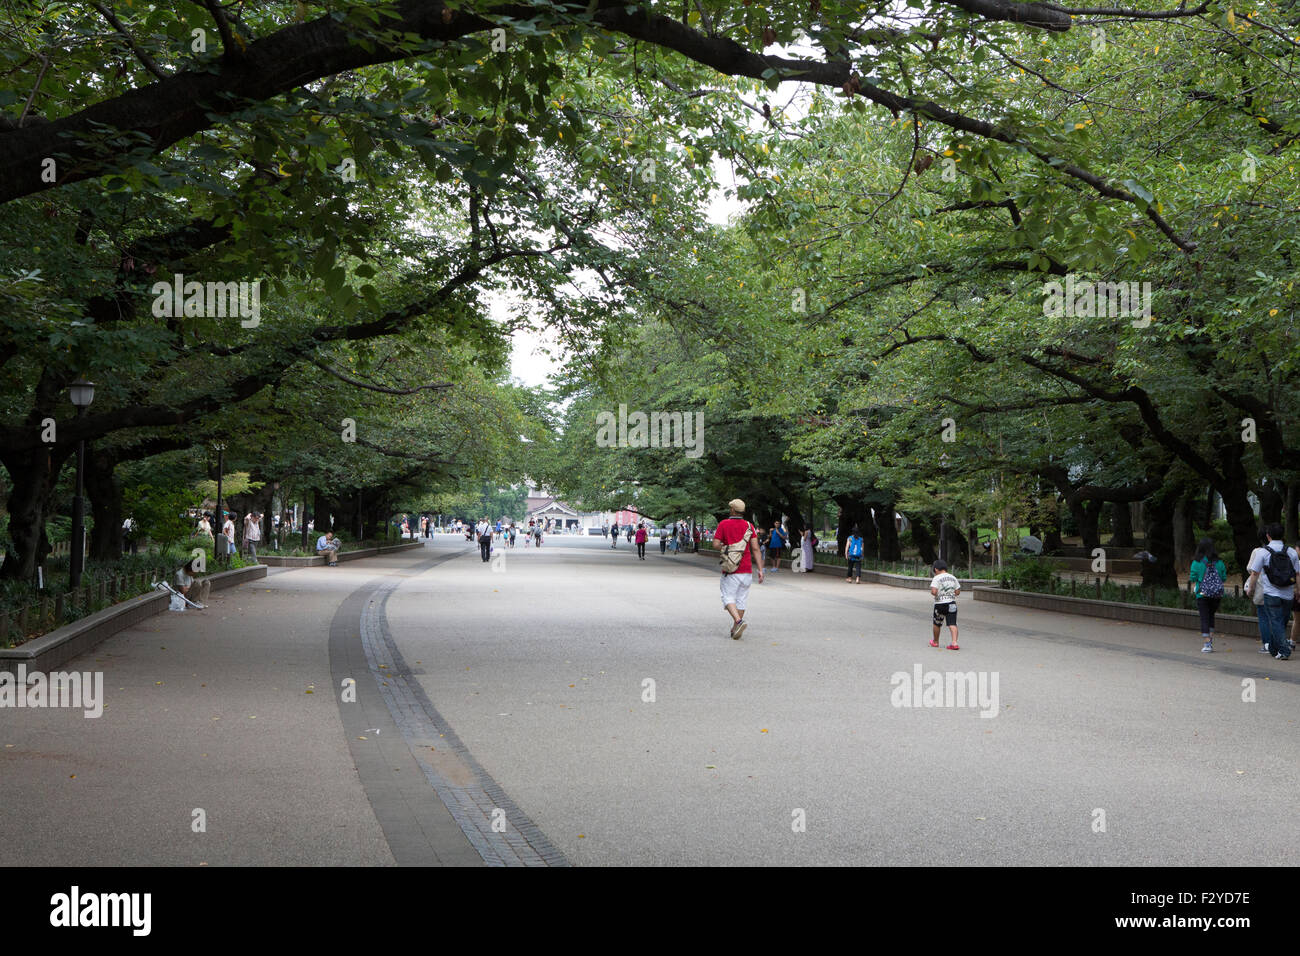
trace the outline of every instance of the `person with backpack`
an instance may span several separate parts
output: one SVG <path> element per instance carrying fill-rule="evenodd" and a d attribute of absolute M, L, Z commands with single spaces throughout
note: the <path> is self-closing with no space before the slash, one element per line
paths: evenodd
<path fill-rule="evenodd" d="M 864 541 L 860 534 L 858 525 L 854 525 L 845 545 L 843 555 L 848 563 L 848 568 L 845 579 L 846 584 L 852 579 L 853 583 L 860 583 L 860 575 L 862 559 L 864 548 Z"/>
<path fill-rule="evenodd" d="M 1267 541 L 1266 548 L 1255 552 L 1247 569 L 1251 574 L 1244 588 L 1253 597 L 1260 588 L 1264 593 L 1263 615 L 1267 630 L 1267 643 L 1272 656 L 1278 660 L 1288 660 L 1293 649 L 1286 633 L 1286 619 L 1293 603 L 1297 576 L 1300 575 L 1300 558 L 1295 550 L 1284 547 L 1282 525 L 1273 522 L 1265 530 Z"/>
<path fill-rule="evenodd" d="M 1199 540 L 1189 574 L 1189 581 L 1193 588 L 1199 614 L 1203 642 L 1202 653 L 1213 652 L 1212 637 L 1215 625 L 1215 616 L 1224 595 L 1224 582 L 1226 578 L 1226 566 L 1219 556 L 1212 539 L 1207 537 Z"/>
<path fill-rule="evenodd" d="M 637 550 L 637 554 L 640 560 L 645 560 L 645 552 L 648 534 L 643 521 L 638 523 L 635 533 L 635 541 Z"/>
<path fill-rule="evenodd" d="M 719 523 L 713 539 L 713 546 L 722 551 L 720 593 L 724 609 L 733 621 L 729 636 L 738 641 L 747 625 L 744 619 L 748 593 L 752 583 L 754 566 L 757 566 L 759 584 L 763 582 L 762 554 L 759 548 L 757 529 L 743 517 L 746 505 L 742 499 L 733 499 L 728 504 L 730 516 Z"/>

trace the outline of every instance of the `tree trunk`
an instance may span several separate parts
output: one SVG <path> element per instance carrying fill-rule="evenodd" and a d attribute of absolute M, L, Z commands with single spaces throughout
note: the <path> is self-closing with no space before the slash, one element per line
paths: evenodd
<path fill-rule="evenodd" d="M 318 488 L 313 491 L 314 513 L 314 529 L 317 536 L 333 530 L 331 522 L 328 502 L 325 496 Z"/>
<path fill-rule="evenodd" d="M 1229 525 L 1232 529 L 1236 566 L 1241 573 L 1243 582 L 1248 575 L 1244 571 L 1248 563 L 1250 554 L 1258 544 L 1259 527 L 1257 518 L 1247 496 L 1250 489 L 1243 479 L 1218 489 L 1224 503 Z"/>
<path fill-rule="evenodd" d="M 920 556 L 927 566 L 932 566 L 938 555 L 936 546 L 937 534 L 937 518 L 931 515 L 919 514 L 910 515 L 913 544 L 917 547 Z"/>
<path fill-rule="evenodd" d="M 120 482 L 115 475 L 116 461 L 111 455 L 88 448 L 85 476 L 85 489 L 90 501 L 92 524 L 90 543 L 90 557 L 94 560 L 114 562 L 121 559 L 122 491 Z"/>
<path fill-rule="evenodd" d="M 1153 563 L 1144 560 L 1141 567 L 1143 587 L 1178 587 L 1178 565 L 1176 560 L 1174 515 L 1182 498 L 1181 489 L 1168 489 L 1148 500 L 1144 512 L 1144 531 L 1146 550 L 1158 559 Z"/>
<path fill-rule="evenodd" d="M 1134 542 L 1131 510 L 1128 502 L 1111 502 L 1112 518 L 1112 536 L 1110 542 L 1110 547 L 1121 548 L 1135 548 Z"/>
<path fill-rule="evenodd" d="M 1300 540 L 1300 484 L 1292 482 L 1287 485 L 1286 500 L 1284 515 L 1285 521 L 1285 535 L 1287 541 L 1292 542 Z"/>
<path fill-rule="evenodd" d="M 1173 517 L 1173 538 L 1174 560 L 1178 567 L 1189 565 L 1195 547 L 1193 539 L 1194 535 L 1192 524 L 1193 501 L 1191 492 L 1185 492 L 1179 496 L 1175 505 Z M 1146 546 L 1150 551 L 1150 543 Z"/>
<path fill-rule="evenodd" d="M 845 495 L 838 495 L 833 498 L 839 506 L 839 519 L 837 529 L 837 554 L 844 555 L 847 541 L 854 527 L 858 528 L 860 533 L 863 526 L 868 523 L 870 512 L 864 501 L 860 497 Z M 864 546 L 864 555 L 866 550 Z"/>
<path fill-rule="evenodd" d="M 1078 499 L 1068 499 L 1067 504 L 1078 528 L 1082 539 L 1082 545 L 1089 554 L 1100 546 L 1099 520 L 1104 502 L 1098 500 Z"/>
<path fill-rule="evenodd" d="M 1263 481 L 1256 486 L 1255 492 L 1260 504 L 1260 524 L 1282 523 L 1285 500 L 1279 487 L 1270 481 Z"/>
<path fill-rule="evenodd" d="M 879 545 L 874 515 L 871 506 L 864 506 L 864 510 L 862 520 L 859 524 L 860 531 L 864 540 L 864 548 L 863 552 L 864 558 L 868 555 L 877 555 Z"/>
<path fill-rule="evenodd" d="M 42 563 L 51 550 L 44 526 L 54 488 L 60 469 L 69 456 L 69 450 L 62 450 L 56 455 L 57 445 L 53 448 L 43 446 L 21 455 L 5 458 L 4 463 L 12 481 L 8 502 L 10 547 L 6 548 L 4 562 L 0 569 L 0 579 L 34 581 L 37 565 Z"/>
<path fill-rule="evenodd" d="M 1063 546 L 1060 526 L 1059 499 L 1053 496 L 1051 509 L 1044 518 L 1044 554 L 1059 554 Z"/>
<path fill-rule="evenodd" d="M 878 551 L 880 559 L 886 561 L 898 561 L 902 558 L 895 516 L 895 501 L 891 498 L 875 509 L 875 519 L 878 538 Z"/>

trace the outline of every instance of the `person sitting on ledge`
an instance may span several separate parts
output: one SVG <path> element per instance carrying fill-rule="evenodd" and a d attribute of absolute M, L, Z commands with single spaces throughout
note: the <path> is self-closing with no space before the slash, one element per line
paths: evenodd
<path fill-rule="evenodd" d="M 204 605 L 207 601 L 210 583 L 206 578 L 196 582 L 195 576 L 198 572 L 196 561 L 192 559 L 180 568 L 176 574 L 176 590 L 183 596 L 197 604 Z"/>
<path fill-rule="evenodd" d="M 317 555 L 325 557 L 327 566 L 333 566 L 337 565 L 338 559 L 338 550 L 341 543 L 334 536 L 332 532 L 328 532 L 319 538 L 316 544 L 316 549 Z"/>

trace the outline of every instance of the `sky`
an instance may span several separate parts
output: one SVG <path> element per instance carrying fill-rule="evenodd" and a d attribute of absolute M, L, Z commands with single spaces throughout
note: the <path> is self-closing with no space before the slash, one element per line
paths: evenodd
<path fill-rule="evenodd" d="M 540 335 L 528 330 L 520 330 L 512 335 L 511 376 L 530 388 L 547 385 L 547 377 L 563 362 L 563 356 L 558 353 L 553 357 L 540 352 L 540 348 L 557 348 L 555 338 L 544 333 Z M 710 223 L 724 225 L 742 210 L 743 205 L 739 200 L 725 196 L 724 186 L 734 184 L 734 175 L 731 165 L 715 158 L 714 175 L 719 186 L 714 189 L 709 201 L 707 217 Z M 503 296 L 492 300 L 492 315 L 503 322 L 508 314 L 508 301 Z"/>

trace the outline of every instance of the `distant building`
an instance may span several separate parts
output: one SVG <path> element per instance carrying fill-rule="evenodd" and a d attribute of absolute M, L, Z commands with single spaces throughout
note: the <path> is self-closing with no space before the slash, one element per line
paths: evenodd
<path fill-rule="evenodd" d="M 553 527 L 562 530 L 600 528 L 611 523 L 613 519 L 612 512 L 581 512 L 569 504 L 558 499 L 548 491 L 529 484 L 524 525 L 530 520 L 536 520 L 544 523 L 547 519 L 551 519 Z"/>

